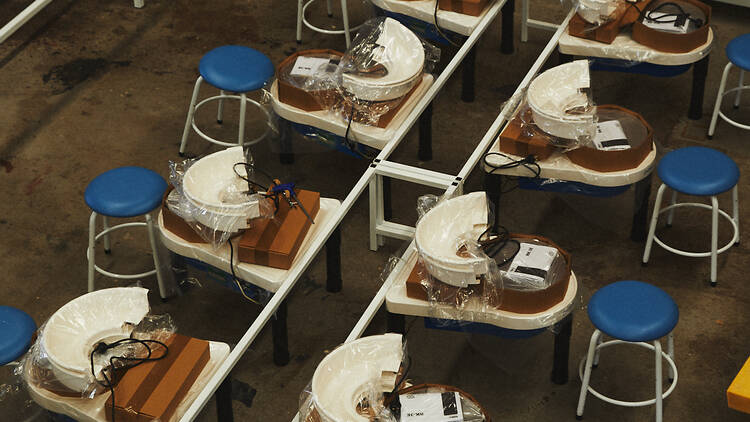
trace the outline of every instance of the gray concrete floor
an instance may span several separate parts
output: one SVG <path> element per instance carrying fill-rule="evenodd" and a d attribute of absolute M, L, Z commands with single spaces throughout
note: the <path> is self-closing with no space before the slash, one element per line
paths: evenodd
<path fill-rule="evenodd" d="M 87 183 L 98 174 L 116 166 L 141 165 L 168 176 L 167 161 L 179 159 L 177 149 L 200 56 L 211 48 L 226 44 L 244 44 L 265 52 L 276 64 L 298 48 L 294 40 L 296 9 L 294 2 L 221 0 L 209 2 L 146 0 L 146 7 L 137 11 L 128 0 L 56 0 L 0 47 L 0 229 L 3 278 L 0 303 L 25 309 L 40 324 L 64 303 L 86 292 L 87 209 L 82 196 Z M 475 395 L 498 421 L 573 420 L 580 383 L 573 374 L 593 329 L 585 314 L 585 303 L 596 289 L 620 279 L 639 279 L 663 287 L 678 303 L 682 315 L 675 332 L 679 384 L 665 403 L 665 420 L 740 421 L 748 418 L 726 407 L 725 390 L 748 355 L 750 289 L 746 286 L 749 250 L 744 243 L 719 257 L 719 287 L 708 286 L 709 260 L 678 257 L 656 247 L 649 267 L 640 266 L 643 244 L 628 239 L 633 190 L 618 197 L 603 199 L 516 190 L 503 198 L 502 223 L 513 231 L 543 234 L 570 251 L 582 291 L 574 320 L 570 363 L 571 381 L 561 386 L 550 383 L 552 336 L 549 332 L 523 341 L 424 329 L 420 320 L 407 319 L 407 342 L 414 364 L 410 375 L 415 382 L 451 383 Z M 234 402 L 236 420 L 287 421 L 296 413 L 298 398 L 325 352 L 343 341 L 379 287 L 381 271 L 390 256 L 399 253 L 404 244 L 391 240 L 377 253 L 367 249 L 367 202 L 362 197 L 342 223 L 344 291 L 336 295 L 325 292 L 325 259 L 317 259 L 289 296 L 289 334 L 291 362 L 283 368 L 272 364 L 270 329 L 264 331 L 233 371 L 233 376 L 258 391 L 251 406 Z M 721 122 L 712 142 L 704 136 L 726 56 L 723 50 L 729 40 L 750 29 L 750 10 L 711 2 L 716 40 L 709 71 L 702 120 L 686 119 L 691 73 L 668 79 L 624 74 L 594 73 L 594 93 L 597 103 L 615 103 L 638 111 L 654 126 L 661 152 L 689 145 L 706 145 L 726 151 L 741 166 L 740 198 L 750 197 L 744 172 L 750 168 L 746 132 Z M 456 174 L 549 38 L 550 33 L 531 29 L 529 43 L 515 42 L 515 55 L 499 54 L 499 21 L 479 43 L 476 102 L 460 102 L 460 77 L 453 77 L 434 102 L 434 160 L 418 162 L 416 130 L 410 133 L 392 157 L 395 161 Z M 151 293 L 153 312 L 171 314 L 184 334 L 235 344 L 257 315 L 259 308 L 210 281 L 206 273 L 192 272 L 202 284 L 163 304 Z M 299 141 L 295 165 L 281 166 L 275 142 L 254 146 L 255 159 L 273 173 L 330 197 L 343 199 L 369 163 Z M 594 384 L 603 391 L 627 399 L 647 399 L 652 393 L 652 359 L 645 351 L 626 349 L 605 354 Z M 711 232 L 708 212 L 677 212 L 675 227 L 663 236 L 691 250 L 705 249 Z M 139 270 L 149 264 L 146 238 L 137 232 L 116 236 L 113 256 L 98 260 L 113 270 Z M 606 404 L 589 396 L 585 414 L 588 421 L 644 421 L 652 418 L 653 408 L 628 409 Z M 393 182 L 394 220 L 414 224 L 416 197 L 436 191 L 401 182 Z M 344 48 L 343 37 L 320 35 L 305 29 L 303 48 Z M 532 1 L 532 16 L 559 21 L 565 13 L 557 1 Z M 232 136 L 235 109 L 229 108 L 224 129 L 212 123 L 211 111 L 198 116 L 213 133 Z M 5 23 L 29 2 L 6 0 L 0 10 L 0 22 Z M 188 153 L 198 156 L 216 149 L 192 135 Z M 477 169 L 467 181 L 466 191 L 481 189 L 482 171 Z M 314 23 L 329 24 L 320 3 L 309 12 Z M 386 330 L 383 310 L 368 328 L 372 335 Z M 362 20 L 364 7 L 352 1 L 352 21 Z M 127 284 L 98 276 L 97 287 L 120 286 Z M 216 420 L 212 402 L 198 420 Z M 749 97 L 736 115 L 748 118 Z M 729 226 L 722 223 L 720 239 L 729 239 Z M 12 410 L 6 410 L 0 420 L 17 420 Z M 749 221 L 748 206 L 741 205 L 742 220 Z M 155 290 L 155 279 L 146 278 L 142 284 Z M 445 48 L 443 64 L 453 53 Z"/>

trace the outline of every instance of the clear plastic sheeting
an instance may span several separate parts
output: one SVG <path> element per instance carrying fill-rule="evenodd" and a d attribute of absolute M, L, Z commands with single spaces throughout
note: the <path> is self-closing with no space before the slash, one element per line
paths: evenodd
<path fill-rule="evenodd" d="M 211 154 L 199 160 L 186 160 L 180 163 L 170 162 L 170 183 L 176 188 L 167 196 L 167 208 L 182 219 L 202 238 L 217 248 L 227 242 L 230 237 L 239 232 L 251 227 L 251 220 L 257 218 L 267 218 L 273 216 L 275 209 L 272 202 L 246 181 L 253 177 L 253 173 L 247 171 L 253 167 L 245 165 L 246 159 L 242 147 L 237 146 Z"/>
<path fill-rule="evenodd" d="M 618 8 L 619 7 L 625 6 L 625 1 L 621 0 L 578 0 L 577 11 L 579 16 L 589 23 L 595 25 L 590 29 L 594 29 L 611 20 L 613 15 Z"/>
<path fill-rule="evenodd" d="M 341 345 L 329 353 L 319 364 L 310 383 L 300 395 L 300 421 L 309 422 L 338 422 L 397 421 L 385 405 L 385 399 L 398 390 L 403 382 L 408 366 L 403 363 L 407 356 L 401 334 L 386 334 L 364 337 Z"/>
<path fill-rule="evenodd" d="M 422 41 L 410 30 L 394 19 L 381 17 L 366 21 L 355 38 L 351 46 L 339 61 L 327 59 L 311 66 L 305 78 L 300 79 L 304 86 L 300 87 L 309 94 L 314 96 L 323 109 L 329 110 L 345 121 L 353 121 L 375 126 L 379 125 L 381 118 L 394 112 L 410 92 L 422 79 L 423 74 L 430 71 L 439 58 L 440 49 Z"/>
<path fill-rule="evenodd" d="M 138 287 L 104 289 L 86 294 L 70 301 L 51 316 L 39 329 L 39 335 L 15 372 L 23 377 L 24 383 L 32 385 L 36 389 L 43 389 L 58 395 L 86 398 L 92 398 L 106 389 L 102 384 L 104 371 L 111 376 L 113 361 L 116 368 L 124 367 L 127 363 L 123 358 L 142 358 L 148 354 L 142 343 L 130 344 L 128 339 L 137 339 L 147 341 L 165 341 L 177 328 L 169 315 L 150 315 L 146 289 Z M 125 344 L 107 349 L 102 345 L 112 345 L 119 341 Z"/>
<path fill-rule="evenodd" d="M 590 96 L 590 87 L 589 64 L 588 60 L 579 60 L 554 67 L 538 75 L 529 85 L 526 98 L 532 113 L 534 123 L 539 129 L 552 136 L 576 141 L 580 144 L 590 142 L 596 132 L 596 108 Z"/>

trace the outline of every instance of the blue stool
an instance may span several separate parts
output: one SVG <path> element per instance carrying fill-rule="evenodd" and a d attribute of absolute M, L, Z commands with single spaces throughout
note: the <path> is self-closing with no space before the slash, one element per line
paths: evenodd
<path fill-rule="evenodd" d="M 687 147 L 670 152 L 661 159 L 658 168 L 658 173 L 663 183 L 658 190 L 643 257 L 643 264 L 646 265 L 649 259 L 652 243 L 654 241 L 660 246 L 669 251 L 679 255 L 691 257 L 711 257 L 711 273 L 710 278 L 711 286 L 717 286 L 717 255 L 727 250 L 734 244 L 739 244 L 739 208 L 737 184 L 739 177 L 739 169 L 731 158 L 716 150 L 703 147 Z M 711 252 L 690 252 L 670 247 L 654 235 L 659 214 L 668 210 L 667 227 L 671 226 L 673 218 L 673 210 L 679 207 L 698 207 L 712 210 Z M 718 215 L 725 217 L 732 225 L 734 230 L 733 239 L 722 248 L 718 248 Z M 719 208 L 717 195 L 732 189 L 733 203 L 733 218 Z M 710 197 L 711 205 L 700 203 L 677 203 L 677 192 L 695 196 Z M 660 209 L 662 197 L 667 186 L 673 190 L 670 206 Z"/>
<path fill-rule="evenodd" d="M 19 309 L 7 306 L 0 306 L 0 366 L 6 365 L 15 361 L 27 351 L 31 344 L 32 339 L 37 327 L 32 318 L 27 314 Z"/>
<path fill-rule="evenodd" d="M 656 404 L 656 422 L 662 422 L 662 402 L 675 388 L 677 381 L 677 370 L 674 360 L 674 343 L 672 331 L 678 322 L 679 313 L 677 305 L 667 293 L 655 286 L 638 281 L 621 281 L 603 287 L 594 294 L 588 303 L 588 315 L 595 328 L 591 338 L 587 354 L 579 366 L 579 372 L 582 382 L 576 414 L 578 420 L 582 419 L 586 397 L 588 392 L 606 402 L 627 407 L 638 407 Z M 600 349 L 617 344 L 632 344 L 644 347 L 655 351 L 655 399 L 636 402 L 629 402 L 613 399 L 598 392 L 589 385 L 592 369 L 598 365 Z M 662 378 L 662 357 L 669 363 L 670 387 L 663 393 Z M 663 353 L 660 339 L 666 335 L 668 339 L 667 353 Z M 602 333 L 615 339 L 602 343 Z"/>
<path fill-rule="evenodd" d="M 90 182 L 85 191 L 85 201 L 92 210 L 89 223 L 89 246 L 87 250 L 88 264 L 88 292 L 94 291 L 94 271 L 117 279 L 133 279 L 146 277 L 156 274 L 161 298 L 166 299 L 167 295 L 162 276 L 157 245 L 157 233 L 150 213 L 160 206 L 167 185 L 161 176 L 151 170 L 139 167 L 120 167 L 108 171 L 98 176 Z M 102 269 L 95 264 L 95 242 L 103 236 L 105 253 L 110 253 L 109 233 L 115 230 L 135 226 L 147 226 L 155 268 L 149 271 L 131 275 L 117 274 Z M 121 218 L 137 217 L 141 215 L 145 216 L 145 222 L 131 222 L 109 227 L 108 217 Z M 96 234 L 96 219 L 99 214 L 103 217 L 103 230 Z"/>
<path fill-rule="evenodd" d="M 229 45 L 216 48 L 205 54 L 200 61 L 199 68 L 200 75 L 196 81 L 181 142 L 179 153 L 183 155 L 186 147 L 189 130 L 191 126 L 199 136 L 212 143 L 224 146 L 230 146 L 247 144 L 252 145 L 264 139 L 270 130 L 270 125 L 260 137 L 246 143 L 244 139 L 246 104 L 252 103 L 265 113 L 267 119 L 270 120 L 270 115 L 267 110 L 256 101 L 247 98 L 246 93 L 262 88 L 270 78 L 274 75 L 275 69 L 269 58 L 260 52 L 248 47 L 233 45 Z M 206 103 L 215 100 L 219 100 L 217 122 L 222 124 L 223 101 L 226 97 L 240 100 L 239 134 L 237 143 L 232 143 L 220 141 L 208 136 L 197 127 L 194 120 L 195 111 Z M 220 95 L 207 98 L 196 104 L 200 88 L 203 80 L 220 90 Z M 237 94 L 233 95 L 225 94 L 225 91 Z"/>
<path fill-rule="evenodd" d="M 742 90 L 750 89 L 750 85 L 744 85 L 744 70 L 750 70 L 750 33 L 736 37 L 730 41 L 726 48 L 726 52 L 729 62 L 725 67 L 723 73 L 708 133 L 708 138 L 712 140 L 716 125 L 718 116 L 732 125 L 739 128 L 750 130 L 750 126 L 733 121 L 721 112 L 720 107 L 724 95 L 735 92 L 734 109 L 739 108 L 741 94 Z M 725 91 L 726 83 L 729 72 L 733 65 L 740 68 L 739 83 L 737 88 L 733 88 Z"/>

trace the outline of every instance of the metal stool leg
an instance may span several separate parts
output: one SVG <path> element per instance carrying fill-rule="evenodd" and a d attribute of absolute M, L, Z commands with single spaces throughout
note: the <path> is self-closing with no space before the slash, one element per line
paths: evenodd
<path fill-rule="evenodd" d="M 712 223 L 711 246 L 711 272 L 710 279 L 712 287 L 715 287 L 717 283 L 717 260 L 718 238 L 718 200 L 715 195 L 711 197 L 712 213 Z"/>
<path fill-rule="evenodd" d="M 735 241 L 735 245 L 740 245 L 740 233 L 739 210 L 738 187 L 739 186 L 735 185 L 732 192 L 733 202 L 733 218 L 736 224 L 737 228 Z"/>
<path fill-rule="evenodd" d="M 111 253 L 111 247 L 109 235 L 108 233 L 103 236 L 104 238 L 104 252 L 107 254 Z M 107 216 L 102 216 L 103 223 L 103 227 L 104 231 L 105 231 L 109 229 L 109 225 L 108 218 Z"/>
<path fill-rule="evenodd" d="M 660 341 L 658 339 L 653 341 L 655 353 L 655 395 L 656 403 L 655 401 L 656 422 L 662 422 L 662 407 L 663 397 L 662 374 L 662 349 Z"/>
<path fill-rule="evenodd" d="M 163 301 L 169 296 L 164 283 L 161 267 L 157 237 L 157 231 L 150 213 L 146 213 L 145 216 L 149 239 L 151 245 L 157 280 L 160 296 Z"/>
<path fill-rule="evenodd" d="M 196 81 L 193 92 L 183 133 L 180 146 L 179 152 L 180 156 L 184 155 L 185 150 L 186 148 L 187 140 L 192 121 L 194 117 L 195 107 L 197 100 L 200 88 L 203 79 L 200 75 Z"/>
<path fill-rule="evenodd" d="M 673 222 L 674 208 L 671 208 L 668 213 L 666 227 L 671 227 Z M 670 206 L 675 205 L 677 200 L 677 191 L 673 190 L 672 193 L 670 202 Z"/>
<path fill-rule="evenodd" d="M 522 0 L 521 11 L 521 42 L 528 42 L 528 30 L 529 8 L 529 0 Z"/>
<path fill-rule="evenodd" d="M 296 40 L 299 45 L 302 41 L 301 37 L 302 33 L 302 29 L 303 11 L 303 0 L 298 0 L 298 4 L 297 25 Z"/>
<path fill-rule="evenodd" d="M 732 67 L 732 63 L 730 61 L 725 67 L 722 76 L 713 112 L 712 117 L 709 128 L 708 134 L 708 138 L 712 140 L 715 130 L 716 126 L 721 104 L 725 89 L 727 79 L 729 72 Z"/>
<path fill-rule="evenodd" d="M 328 17 L 332 17 L 333 16 L 332 7 L 332 0 L 327 0 L 327 11 Z"/>
<path fill-rule="evenodd" d="M 349 24 L 347 6 L 347 0 L 341 0 L 341 6 L 343 22 L 346 45 L 347 49 L 350 47 L 351 41 L 351 35 L 349 31 Z"/>
<path fill-rule="evenodd" d="M 594 356 L 601 332 L 597 329 L 596 329 L 591 337 L 586 359 L 584 375 L 582 382 L 576 414 L 576 419 L 581 420 L 582 419 L 589 383 L 591 375 Z"/>
<path fill-rule="evenodd" d="M 244 142 L 245 120 L 247 101 L 246 94 L 241 92 L 240 97 L 240 111 L 239 126 L 238 141 L 238 145 L 242 146 Z"/>
<path fill-rule="evenodd" d="M 223 122 L 223 111 L 224 99 L 222 98 L 218 100 L 217 123 L 222 124 Z M 220 95 L 224 97 L 225 93 L 224 90 L 220 90 Z"/>
<path fill-rule="evenodd" d="M 736 94 L 734 103 L 733 105 L 735 109 L 739 108 L 741 97 L 741 95 L 742 89 L 739 89 Z M 739 82 L 738 87 L 741 88 L 744 84 L 744 70 L 740 68 Z"/>
<path fill-rule="evenodd" d="M 673 361 L 675 360 L 674 351 L 674 337 L 672 332 L 670 332 L 667 338 L 668 340 L 667 348 L 667 352 L 670 357 Z M 673 382 L 674 378 L 674 371 L 671 366 L 672 365 L 669 365 L 668 370 L 669 381 L 670 385 Z"/>
<path fill-rule="evenodd" d="M 645 247 L 644 253 L 642 261 L 643 265 L 646 265 L 648 262 L 654 238 L 655 230 L 658 219 L 659 212 L 662 198 L 667 185 L 663 184 L 658 189 L 655 203 L 651 221 Z"/>
<path fill-rule="evenodd" d="M 96 212 L 92 212 L 89 223 L 89 245 L 87 253 L 88 257 L 88 292 L 94 291 L 95 287 L 94 283 L 95 271 L 95 252 L 96 220 L 97 214 Z"/>
<path fill-rule="evenodd" d="M 592 364 L 593 369 L 594 368 L 598 367 L 600 358 L 600 349 L 598 349 L 598 346 L 602 344 L 604 335 L 601 335 L 598 340 L 597 344 L 597 348 L 594 355 L 594 360 Z"/>

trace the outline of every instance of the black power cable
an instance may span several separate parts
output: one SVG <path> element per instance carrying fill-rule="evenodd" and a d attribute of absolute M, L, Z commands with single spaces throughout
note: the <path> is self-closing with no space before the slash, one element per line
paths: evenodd
<path fill-rule="evenodd" d="M 114 389 L 115 381 L 115 367 L 114 365 L 116 360 L 123 361 L 129 369 L 149 361 L 157 361 L 165 358 L 169 350 L 168 346 L 160 341 L 149 339 L 124 338 L 111 343 L 99 342 L 90 353 L 90 368 L 92 375 L 98 384 L 110 390 L 112 403 L 111 407 L 112 413 L 112 422 L 115 422 L 115 413 L 116 409 L 115 402 L 115 393 Z M 144 357 L 111 356 L 109 359 L 109 368 L 103 368 L 101 373 L 105 381 L 100 381 L 97 377 L 94 367 L 94 358 L 95 354 L 103 354 L 109 350 L 123 346 L 123 345 L 139 344 L 146 348 L 148 354 Z M 152 350 L 149 344 L 160 346 L 165 350 L 160 356 L 152 357 Z M 107 373 L 108 369 L 111 374 L 111 380 Z"/>

